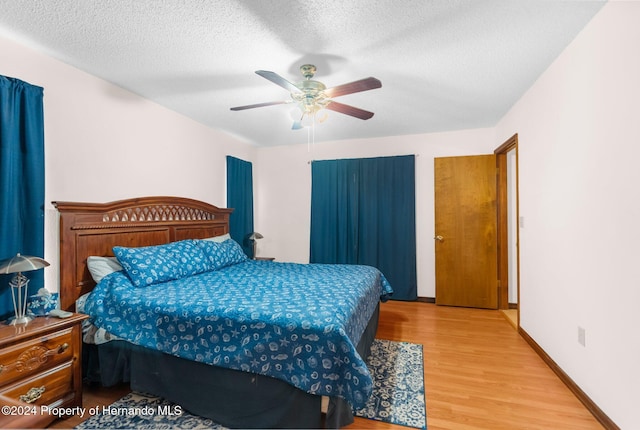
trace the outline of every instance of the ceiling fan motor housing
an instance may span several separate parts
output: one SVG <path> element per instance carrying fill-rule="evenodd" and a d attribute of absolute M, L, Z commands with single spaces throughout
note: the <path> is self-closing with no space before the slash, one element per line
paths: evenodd
<path fill-rule="evenodd" d="M 298 93 L 291 93 L 292 99 L 297 102 L 305 113 L 313 113 L 326 106 L 330 100 L 325 96 L 323 92 L 326 88 L 324 84 L 318 81 L 308 79 L 297 84 L 297 87 L 302 91 Z"/>

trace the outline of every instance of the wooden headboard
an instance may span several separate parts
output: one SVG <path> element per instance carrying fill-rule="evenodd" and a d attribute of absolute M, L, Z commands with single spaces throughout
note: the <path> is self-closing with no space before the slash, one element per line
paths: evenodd
<path fill-rule="evenodd" d="M 60 214 L 60 303 L 63 310 L 74 310 L 76 298 L 92 290 L 95 284 L 87 268 L 87 256 L 113 256 L 112 248 L 117 245 L 131 247 L 157 245 L 185 239 L 200 239 L 229 233 L 229 217 L 233 209 L 220 208 L 197 200 L 175 197 L 143 197 L 100 204 L 94 203 L 52 202 Z"/>

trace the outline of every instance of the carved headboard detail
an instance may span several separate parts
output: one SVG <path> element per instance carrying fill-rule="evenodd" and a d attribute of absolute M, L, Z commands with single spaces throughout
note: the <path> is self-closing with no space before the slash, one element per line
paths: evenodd
<path fill-rule="evenodd" d="M 177 197 L 143 197 L 106 203 L 52 202 L 60 214 L 60 301 L 62 309 L 73 310 L 77 298 L 89 291 L 95 286 L 87 267 L 86 261 L 89 256 L 112 256 L 112 246 L 124 246 L 133 247 L 157 245 L 185 239 L 199 239 L 229 233 L 229 217 L 233 209 L 220 208 L 200 201 Z"/>
<path fill-rule="evenodd" d="M 210 220 L 215 219 L 215 213 L 207 210 L 180 205 L 166 205 L 152 204 L 154 205 L 139 206 L 123 209 L 114 210 L 104 214 L 103 219 L 104 222 L 136 222 L 179 221 L 193 221 Z"/>

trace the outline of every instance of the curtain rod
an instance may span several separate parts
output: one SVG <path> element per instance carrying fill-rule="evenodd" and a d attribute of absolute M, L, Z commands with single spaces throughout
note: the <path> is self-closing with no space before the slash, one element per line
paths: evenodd
<path fill-rule="evenodd" d="M 403 155 L 392 155 L 388 156 L 372 157 L 360 157 L 363 158 L 372 158 L 389 157 L 412 155 L 419 158 L 420 154 L 405 154 Z M 309 160 L 308 159 L 307 164 L 310 164 L 316 161 L 328 161 L 326 160 Z"/>

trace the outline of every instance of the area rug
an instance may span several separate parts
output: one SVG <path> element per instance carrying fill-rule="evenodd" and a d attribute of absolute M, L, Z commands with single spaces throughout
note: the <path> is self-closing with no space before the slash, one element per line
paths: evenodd
<path fill-rule="evenodd" d="M 193 415 L 174 404 L 160 398 L 140 393 L 133 392 L 126 395 L 114 403 L 105 407 L 104 412 L 102 407 L 98 407 L 97 413 L 87 420 L 78 425 L 75 429 L 138 429 L 153 430 L 186 429 L 200 430 L 211 429 L 226 429 L 209 419 Z"/>
<path fill-rule="evenodd" d="M 370 357 L 366 360 L 374 382 L 373 393 L 365 408 L 355 411 L 356 416 L 412 427 L 426 429 L 426 417 L 422 345 L 410 343 L 376 339 L 372 345 Z"/>
<path fill-rule="evenodd" d="M 367 363 L 374 382 L 373 394 L 365 408 L 355 412 L 355 416 L 416 428 L 426 428 L 426 418 L 423 371 L 422 345 L 409 343 L 375 339 Z M 125 396 L 109 406 L 95 408 L 90 418 L 75 428 L 81 429 L 225 429 L 211 420 L 193 415 L 178 406 L 158 397 L 134 392 Z"/>

